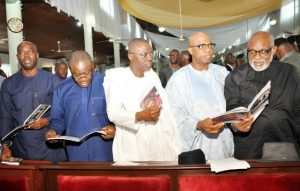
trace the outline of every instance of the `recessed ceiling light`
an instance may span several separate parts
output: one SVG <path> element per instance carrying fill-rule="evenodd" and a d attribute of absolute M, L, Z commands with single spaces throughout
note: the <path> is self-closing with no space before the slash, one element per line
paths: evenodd
<path fill-rule="evenodd" d="M 276 24 L 277 23 L 276 19 L 271 19 L 273 20 L 270 20 L 269 24 L 272 26 Z"/>
<path fill-rule="evenodd" d="M 160 27 L 158 28 L 159 32 L 164 32 L 165 30 L 165 28 L 164 27 Z"/>

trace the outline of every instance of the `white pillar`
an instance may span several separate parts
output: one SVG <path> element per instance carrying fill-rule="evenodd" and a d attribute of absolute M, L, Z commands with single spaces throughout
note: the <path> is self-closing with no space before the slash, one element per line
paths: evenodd
<path fill-rule="evenodd" d="M 23 32 L 15 33 L 11 32 L 7 27 L 8 38 L 9 56 L 9 61 L 11 73 L 13 74 L 19 71 L 20 65 L 19 67 L 18 61 L 16 56 L 17 52 L 17 47 L 23 40 Z M 13 0 L 15 1 L 10 0 L 6 0 L 6 13 L 7 21 L 12 18 L 18 18 L 22 20 L 21 8 L 21 4 L 20 0 Z"/>
<path fill-rule="evenodd" d="M 114 52 L 114 56 L 115 68 L 120 67 L 120 45 L 119 43 L 114 41 L 113 44 Z"/>
<path fill-rule="evenodd" d="M 85 51 L 89 53 L 93 61 L 94 59 L 93 49 L 92 34 L 92 27 L 87 24 L 83 24 L 84 32 L 84 39 L 85 47 Z"/>

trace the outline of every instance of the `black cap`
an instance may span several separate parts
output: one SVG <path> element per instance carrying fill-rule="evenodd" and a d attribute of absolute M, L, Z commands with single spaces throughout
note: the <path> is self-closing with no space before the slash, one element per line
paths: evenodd
<path fill-rule="evenodd" d="M 285 38 L 281 38 L 283 37 L 275 39 L 274 43 L 276 47 L 277 46 L 278 47 L 282 45 L 282 44 L 286 44 L 290 42 Z"/>
<path fill-rule="evenodd" d="M 184 152 L 178 155 L 178 164 L 183 164 L 181 165 L 188 164 L 205 164 L 206 162 L 205 155 L 202 150 L 199 149 L 191 151 L 185 152 Z"/>

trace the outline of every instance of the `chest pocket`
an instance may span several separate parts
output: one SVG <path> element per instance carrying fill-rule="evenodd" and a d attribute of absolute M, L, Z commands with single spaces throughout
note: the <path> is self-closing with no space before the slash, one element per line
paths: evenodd
<path fill-rule="evenodd" d="M 34 106 L 36 106 L 42 103 L 45 104 L 50 104 L 52 101 L 52 93 L 51 93 L 47 91 L 33 91 L 28 93 L 31 94 L 32 101 Z"/>
<path fill-rule="evenodd" d="M 91 98 L 89 106 L 92 114 L 98 115 L 105 114 L 106 112 L 106 101 L 104 97 L 94 97 L 92 98 Z"/>

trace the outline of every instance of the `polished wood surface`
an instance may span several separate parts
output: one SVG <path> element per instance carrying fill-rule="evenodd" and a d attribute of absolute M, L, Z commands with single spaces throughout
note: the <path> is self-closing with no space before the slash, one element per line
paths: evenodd
<path fill-rule="evenodd" d="M 216 174 L 211 172 L 209 165 L 171 165 L 155 163 L 146 164 L 142 163 L 136 166 L 113 166 L 112 163 L 94 162 L 65 162 L 57 164 L 50 164 L 50 162 L 32 161 L 23 161 L 22 165 L 17 166 L 5 165 L 0 165 L 0 174 L 10 176 L 25 175 L 31 178 L 30 190 L 50 190 L 48 191 L 57 190 L 57 177 L 61 175 L 72 176 L 99 176 L 134 177 L 153 177 L 166 176 L 170 177 L 172 184 L 172 190 L 178 190 L 178 177 L 185 176 L 210 176 L 214 177 L 219 176 L 229 176 L 270 175 L 278 174 L 283 175 L 300 175 L 300 162 L 263 162 L 249 161 L 251 168 L 246 170 L 235 170 Z"/>

